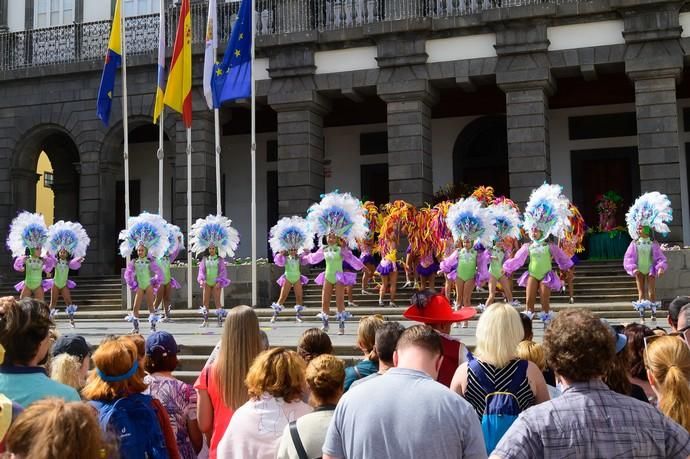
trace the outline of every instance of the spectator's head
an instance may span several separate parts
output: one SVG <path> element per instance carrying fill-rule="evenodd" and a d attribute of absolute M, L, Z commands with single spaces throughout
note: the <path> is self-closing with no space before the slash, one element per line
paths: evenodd
<path fill-rule="evenodd" d="M 249 396 L 254 399 L 258 399 L 265 393 L 277 398 L 281 398 L 288 403 L 301 399 L 303 390 L 305 386 L 305 363 L 296 352 L 287 350 L 283 348 L 275 348 L 263 352 L 255 359 L 250 368 L 245 381 Z"/>
<path fill-rule="evenodd" d="M 406 368 L 425 372 L 434 379 L 437 379 L 439 370 L 442 362 L 442 341 L 440 335 L 432 328 L 428 325 L 416 325 L 408 328 L 401 334 L 397 344 L 397 348 L 394 354 L 394 363 L 396 367 Z"/>
<path fill-rule="evenodd" d="M 124 336 L 115 340 L 107 340 L 100 345 L 93 355 L 93 361 L 95 368 L 91 373 L 87 383 L 81 394 L 87 399 L 101 401 L 114 401 L 134 393 L 139 393 L 147 389 L 144 381 L 145 373 L 139 362 L 136 345 L 131 340 Z"/>
<path fill-rule="evenodd" d="M 311 399 L 312 405 L 316 407 L 324 405 L 336 405 L 343 393 L 344 388 L 345 368 L 343 361 L 332 355 L 325 354 L 315 358 L 308 363 L 306 370 L 306 381 L 311 393 Z"/>
<path fill-rule="evenodd" d="M 91 347 L 84 337 L 74 334 L 66 334 L 58 337 L 52 346 L 51 353 L 53 357 L 51 364 L 51 378 L 56 379 L 55 375 L 63 374 L 56 380 L 61 381 L 70 377 L 66 372 L 71 369 L 73 361 L 78 364 L 78 371 L 81 383 L 78 387 L 82 387 L 88 375 L 91 361 Z M 71 357 L 72 362 L 65 357 L 59 358 L 62 353 Z M 63 366 L 62 370 L 56 370 L 55 366 Z M 73 384 L 64 383 L 75 387 Z"/>
<path fill-rule="evenodd" d="M 615 355 L 614 341 L 607 326 L 598 318 L 588 311 L 582 310 L 566 310 L 558 314 L 546 330 L 544 337 L 544 347 L 547 365 L 551 367 L 557 375 L 565 379 L 569 382 L 586 382 L 603 376 Z"/>
<path fill-rule="evenodd" d="M 49 308 L 43 303 L 31 298 L 27 298 L 17 301 L 12 297 L 0 298 L 0 343 L 5 349 L 5 365 L 37 366 L 46 362 L 51 344 L 50 335 L 50 328 L 52 324 L 49 315 Z"/>
<path fill-rule="evenodd" d="M 358 330 L 357 344 L 359 348 L 363 353 L 366 359 L 377 361 L 378 357 L 375 350 L 375 339 L 376 331 L 384 322 L 383 318 L 378 315 L 370 315 L 362 318 L 359 323 Z"/>
<path fill-rule="evenodd" d="M 51 379 L 74 388 L 79 391 L 85 384 L 88 373 L 88 369 L 86 370 L 86 374 L 82 373 L 82 363 L 75 357 L 66 353 L 62 353 L 52 358 L 50 368 L 50 375 Z"/>
<path fill-rule="evenodd" d="M 136 347 L 137 353 L 137 357 L 139 364 L 142 368 L 144 367 L 145 351 L 145 339 L 142 335 L 138 334 L 131 335 L 123 335 L 122 337 L 130 340 Z"/>
<path fill-rule="evenodd" d="M 145 344 L 145 353 L 144 366 L 146 371 L 151 374 L 158 372 L 172 372 L 177 367 L 178 361 L 177 355 L 179 350 L 176 341 L 172 335 L 165 331 L 156 331 L 147 338 Z"/>
<path fill-rule="evenodd" d="M 480 316 L 476 330 L 477 344 L 474 352 L 478 359 L 502 369 L 512 360 L 516 358 L 516 350 L 519 343 L 523 340 L 524 330 L 520 316 L 513 306 L 506 303 L 493 303 Z"/>
<path fill-rule="evenodd" d="M 690 296 L 679 296 L 670 302 L 668 309 L 668 322 L 673 332 L 676 332 L 678 329 L 678 323 L 681 309 L 686 305 L 690 304 Z"/>
<path fill-rule="evenodd" d="M 534 336 L 533 333 L 533 326 L 532 319 L 524 313 L 520 313 L 520 317 L 524 331 L 523 341 L 532 341 Z"/>
<path fill-rule="evenodd" d="M 311 328 L 304 331 L 300 338 L 297 348 L 297 352 L 307 363 L 316 357 L 320 355 L 333 353 L 332 343 L 328 334 L 317 328 Z"/>
<path fill-rule="evenodd" d="M 399 322 L 385 322 L 376 330 L 375 339 L 375 349 L 379 359 L 379 361 L 390 367 L 394 366 L 393 359 L 393 355 L 396 349 L 397 343 L 400 336 L 405 329 Z"/>
<path fill-rule="evenodd" d="M 624 333 L 627 338 L 627 347 L 629 355 L 630 373 L 633 377 L 646 381 L 647 379 L 643 356 L 645 347 L 644 338 L 655 335 L 649 327 L 641 324 L 634 323 L 626 326 L 624 330 Z"/>
<path fill-rule="evenodd" d="M 85 403 L 79 402 L 68 402 L 55 398 L 50 398 L 34 402 L 20 414 L 12 425 L 7 435 L 6 448 L 10 458 L 52 459 L 63 458 L 88 459 L 106 457 L 112 457 L 109 446 L 105 441 L 94 409 Z"/>
<path fill-rule="evenodd" d="M 681 308 L 678 318 L 678 324 L 677 331 L 683 331 L 687 330 L 690 325 L 690 304 L 687 304 Z"/>
<path fill-rule="evenodd" d="M 611 336 L 614 341 L 615 351 L 615 355 L 611 363 L 606 369 L 603 380 L 612 391 L 622 394 L 627 395 L 632 395 L 632 385 L 629 378 L 630 370 L 630 365 L 629 354 L 627 350 L 627 338 L 624 333 L 619 333 L 615 328 L 606 322 L 602 321 L 606 325 L 608 325 L 608 329 Z"/>
<path fill-rule="evenodd" d="M 269 349 L 270 345 L 269 339 L 267 334 L 264 330 L 260 330 L 260 335 L 262 343 L 262 350 L 266 350 Z"/>
<path fill-rule="evenodd" d="M 645 352 L 644 358 L 647 369 L 648 379 L 654 391 L 659 397 L 659 409 L 666 415 L 681 425 L 690 433 L 690 349 L 684 341 L 675 337 L 667 336 L 648 340 L 648 345 Z"/>
<path fill-rule="evenodd" d="M 230 310 L 226 318 L 218 356 L 213 365 L 213 369 L 222 399 L 225 405 L 235 410 L 245 403 L 249 397 L 245 383 L 245 379 L 253 360 L 263 351 L 263 344 L 260 332 L 258 319 L 253 309 L 248 306 L 236 306 Z"/>
<path fill-rule="evenodd" d="M 544 350 L 542 345 L 533 341 L 522 340 L 518 345 L 517 350 L 517 357 L 521 359 L 533 362 L 542 371 L 544 371 L 546 367 L 546 362 Z"/>

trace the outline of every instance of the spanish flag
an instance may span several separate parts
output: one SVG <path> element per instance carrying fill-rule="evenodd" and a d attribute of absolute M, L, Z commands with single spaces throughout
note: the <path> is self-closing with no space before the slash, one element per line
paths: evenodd
<path fill-rule="evenodd" d="M 121 65 L 122 58 L 121 25 L 121 1 L 117 0 L 115 7 L 108 48 L 97 99 L 97 115 L 107 127 L 108 127 L 117 70 Z"/>
<path fill-rule="evenodd" d="M 192 78 L 192 57 L 191 44 L 192 36 L 189 0 L 182 0 L 178 25 L 173 50 L 170 71 L 165 91 L 164 104 L 174 110 L 182 114 L 185 127 L 190 128 L 192 120 L 192 102 L 191 98 Z"/>

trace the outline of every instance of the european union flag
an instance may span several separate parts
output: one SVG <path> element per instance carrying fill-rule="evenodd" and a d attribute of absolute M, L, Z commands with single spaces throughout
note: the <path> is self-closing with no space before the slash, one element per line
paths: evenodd
<path fill-rule="evenodd" d="M 252 30 L 251 0 L 242 0 L 237 20 L 231 32 L 231 36 L 222 63 L 215 65 L 212 84 L 214 108 L 219 108 L 223 102 L 251 97 L 251 82 L 252 62 L 251 58 Z"/>

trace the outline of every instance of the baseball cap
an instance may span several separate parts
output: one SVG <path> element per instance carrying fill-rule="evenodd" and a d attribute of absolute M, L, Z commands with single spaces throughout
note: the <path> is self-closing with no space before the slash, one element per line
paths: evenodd
<path fill-rule="evenodd" d="M 157 331 L 148 336 L 145 343 L 145 351 L 146 355 L 152 355 L 156 349 L 161 349 L 166 354 L 176 354 L 180 351 L 177 344 L 172 334 L 165 331 Z"/>
<path fill-rule="evenodd" d="M 602 321 L 608 328 L 610 333 L 615 340 L 615 350 L 616 354 L 620 353 L 625 347 L 627 343 L 627 336 L 623 334 L 617 333 L 616 331 L 606 320 L 602 319 Z"/>
<path fill-rule="evenodd" d="M 91 355 L 91 347 L 84 337 L 76 334 L 66 334 L 58 337 L 52 347 L 52 355 L 54 356 L 65 353 L 83 360 L 87 356 Z"/>

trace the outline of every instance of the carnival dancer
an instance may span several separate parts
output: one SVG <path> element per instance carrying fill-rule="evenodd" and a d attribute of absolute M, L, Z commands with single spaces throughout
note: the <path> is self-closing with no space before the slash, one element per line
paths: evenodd
<path fill-rule="evenodd" d="M 48 282 L 43 279 L 43 272 L 49 273 L 53 268 L 56 259 L 49 257 L 42 258 L 43 246 L 47 240 L 47 230 L 43 216 L 40 214 L 24 211 L 14 218 L 10 226 L 7 245 L 15 259 L 14 264 L 14 270 L 25 273 L 25 280 L 15 285 L 15 289 L 20 293 L 20 298 L 32 297 L 40 301 L 44 301 L 44 293 L 49 287 Z"/>
<path fill-rule="evenodd" d="M 500 202 L 491 204 L 488 208 L 489 213 L 495 232 L 493 243 L 487 250 L 490 256 L 488 285 L 489 289 L 489 294 L 484 307 L 494 304 L 497 288 L 500 284 L 507 303 L 510 303 L 517 307 L 519 303 L 513 299 L 511 279 L 506 276 L 503 267 L 504 261 L 512 255 L 513 244 L 520 236 L 520 217 L 515 205 L 511 200 L 504 198 Z"/>
<path fill-rule="evenodd" d="M 479 186 L 475 188 L 470 196 L 478 200 L 483 208 L 487 208 L 495 199 L 494 192 L 494 188 L 491 186 Z M 474 248 L 480 253 L 487 249 L 482 243 L 477 243 Z M 483 287 L 484 283 L 476 284 L 476 290 L 482 293 L 486 291 Z M 480 303 L 478 307 L 482 313 L 483 311 L 484 303 Z"/>
<path fill-rule="evenodd" d="M 459 300 L 455 305 L 455 309 L 471 307 L 471 298 L 473 289 L 488 280 L 489 253 L 485 250 L 479 251 L 475 248 L 475 243 L 487 247 L 494 236 L 494 230 L 487 208 L 483 208 L 477 199 L 470 197 L 465 199 L 461 199 L 450 207 L 446 220 L 454 239 L 457 249 L 441 263 L 441 270 L 448 274 L 449 279 L 454 279 Z M 469 322 L 463 321 L 461 327 L 466 328 Z"/>
<path fill-rule="evenodd" d="M 62 296 L 71 327 L 75 327 L 74 317 L 78 307 L 72 302 L 70 290 L 76 288 L 76 283 L 69 279 L 69 270 L 79 270 L 85 257 L 90 240 L 85 230 L 80 223 L 66 222 L 61 220 L 50 226 L 48 230 L 47 254 L 56 260 L 52 279 L 48 280 L 51 293 L 50 306 L 51 316 L 55 316 L 57 312 L 57 303 L 60 296 Z"/>
<path fill-rule="evenodd" d="M 175 261 L 180 251 L 184 249 L 184 237 L 179 227 L 169 223 L 167 224 L 168 234 L 168 246 L 163 256 L 157 260 L 157 262 L 163 273 L 161 284 L 156 293 L 155 302 L 155 307 L 158 311 L 162 305 L 163 315 L 162 322 L 167 322 L 171 320 L 171 312 L 173 308 L 172 301 L 172 289 L 178 289 L 182 286 L 171 276 L 171 263 Z"/>
<path fill-rule="evenodd" d="M 626 214 L 626 222 L 629 234 L 632 240 L 624 256 L 624 268 L 629 275 L 635 278 L 638 294 L 638 300 L 633 302 L 633 306 L 638 312 L 643 323 L 645 309 L 650 309 L 652 322 L 656 320 L 656 312 L 660 305 L 656 300 L 656 281 L 667 269 L 667 261 L 658 242 L 652 238 L 653 231 L 665 235 L 669 232 L 668 223 L 672 221 L 672 207 L 669 198 L 665 195 L 658 192 L 648 192 L 637 198 Z"/>
<path fill-rule="evenodd" d="M 539 317 L 546 327 L 553 317 L 550 311 L 550 296 L 551 290 L 560 290 L 561 282 L 559 278 L 552 270 L 552 258 L 562 272 L 569 270 L 573 264 L 572 260 L 554 243 L 547 242 L 550 236 L 561 238 L 566 230 L 570 213 L 568 199 L 561 194 L 562 186 L 545 184 L 532 191 L 523 216 L 523 226 L 531 242 L 523 244 L 513 257 L 504 262 L 503 269 L 506 274 L 510 275 L 525 264 L 526 260 L 530 258 L 528 268 L 518 281 L 518 285 L 526 288 L 526 309 L 525 314 L 531 319 L 533 318 L 537 292 L 539 292 L 542 311 Z"/>
<path fill-rule="evenodd" d="M 455 250 L 455 246 L 451 232 L 447 225 L 446 220 L 448 209 L 453 205 L 452 201 L 446 200 L 437 204 L 432 208 L 431 213 L 432 213 L 429 224 L 429 228 L 436 257 L 441 262 L 452 255 Z M 453 303 L 452 295 L 455 289 L 455 284 L 454 280 L 449 279 L 447 273 L 440 271 L 440 264 L 438 274 L 443 275 L 444 281 L 443 294 Z M 459 298 L 456 292 L 456 302 Z"/>
<path fill-rule="evenodd" d="M 381 286 L 379 290 L 379 306 L 384 306 L 384 295 L 388 290 L 390 297 L 389 306 L 395 307 L 398 274 L 405 267 L 397 261 L 397 250 L 401 234 L 409 237 L 416 222 L 416 209 L 410 204 L 400 199 L 388 204 L 384 208 L 384 215 L 380 229 L 378 246 L 381 260 L 375 271 L 381 276 Z M 408 281 L 405 286 L 409 285 Z"/>
<path fill-rule="evenodd" d="M 419 278 L 418 290 L 435 290 L 435 283 L 436 275 L 439 269 L 439 264 L 434 255 L 434 246 L 433 235 L 431 231 L 431 221 L 434 217 L 434 212 L 432 208 L 426 207 L 419 210 L 416 215 L 416 222 L 411 234 L 408 238 L 412 252 L 417 254 L 418 261 L 415 267 L 415 271 Z"/>
<path fill-rule="evenodd" d="M 270 230 L 269 244 L 274 254 L 274 263 L 278 266 L 285 268 L 285 272 L 277 281 L 281 288 L 280 295 L 277 301 L 272 304 L 273 314 L 270 322 L 274 323 L 279 314 L 283 310 L 285 302 L 291 290 L 294 290 L 296 301 L 294 308 L 297 322 L 302 323 L 303 299 L 303 286 L 308 283 L 307 277 L 301 274 L 301 265 L 307 264 L 306 257 L 314 247 L 314 235 L 310 230 L 308 222 L 300 217 L 295 216 L 281 218 Z"/>
<path fill-rule="evenodd" d="M 190 248 L 196 257 L 202 255 L 197 280 L 202 290 L 202 305 L 200 309 L 203 319 L 201 327 L 208 327 L 208 317 L 211 298 L 213 298 L 216 308 L 217 323 L 221 328 L 226 312 L 221 303 L 221 291 L 230 284 L 227 274 L 225 259 L 233 256 L 239 244 L 239 234 L 236 229 L 231 226 L 231 220 L 221 215 L 210 215 L 203 219 L 198 219 L 192 226 L 189 240 Z"/>
<path fill-rule="evenodd" d="M 565 293 L 567 285 L 567 290 L 569 297 L 569 303 L 574 305 L 574 288 L 575 266 L 580 262 L 577 254 L 584 251 L 583 241 L 586 230 L 586 225 L 584 219 L 578 209 L 574 204 L 570 203 L 569 208 L 571 215 L 569 218 L 569 222 L 563 237 L 559 241 L 559 246 L 573 262 L 573 266 L 567 271 L 561 273 L 562 286 L 561 290 Z"/>
<path fill-rule="evenodd" d="M 377 264 L 375 253 L 377 251 L 376 241 L 382 221 L 382 216 L 378 208 L 374 202 L 370 201 L 366 201 L 362 205 L 365 211 L 365 218 L 367 219 L 368 229 L 367 237 L 358 241 L 358 247 L 360 251 L 360 261 L 364 264 L 361 286 L 363 295 L 376 294 L 376 293 L 369 291 L 369 285 L 374 276 Z"/>
<path fill-rule="evenodd" d="M 353 255 L 350 249 L 356 247 L 356 241 L 365 238 L 367 233 L 367 225 L 363 210 L 359 201 L 348 193 L 340 193 L 336 191 L 324 195 L 319 203 L 314 204 L 308 209 L 307 220 L 310 225 L 310 230 L 319 237 L 320 245 L 319 249 L 306 258 L 309 264 L 317 264 L 325 260 L 326 268 L 315 280 L 316 284 L 322 285 L 322 311 L 316 316 L 322 320 L 322 330 L 329 331 L 330 300 L 335 289 L 337 311 L 336 318 L 339 324 L 338 334 L 344 334 L 345 322 L 352 315 L 345 310 L 344 294 L 346 285 L 353 285 L 356 281 L 356 274 L 343 272 L 343 261 L 348 262 L 355 270 L 360 270 L 364 267 L 360 260 Z"/>
<path fill-rule="evenodd" d="M 132 334 L 139 334 L 139 311 L 144 298 L 149 311 L 149 322 L 151 331 L 155 331 L 159 316 L 155 313 L 154 304 L 155 293 L 160 285 L 163 278 L 163 273 L 156 260 L 163 255 L 168 245 L 168 233 L 167 224 L 163 218 L 158 215 L 144 212 L 138 216 L 129 218 L 128 228 L 121 231 L 119 237 L 122 242 L 120 246 L 120 253 L 123 258 L 131 256 L 133 251 L 137 253 L 129 263 L 124 273 L 124 279 L 131 291 L 135 293 L 133 308 L 132 312 L 126 316 L 125 320 L 132 323 Z"/>

